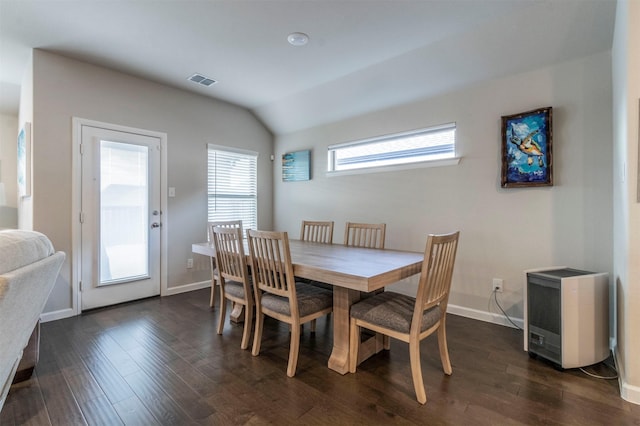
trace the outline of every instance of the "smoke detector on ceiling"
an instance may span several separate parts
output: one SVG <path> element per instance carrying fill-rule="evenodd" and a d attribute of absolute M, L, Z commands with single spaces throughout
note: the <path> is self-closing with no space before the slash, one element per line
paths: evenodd
<path fill-rule="evenodd" d="M 194 74 L 188 78 L 188 80 L 201 85 L 208 87 L 216 83 L 217 83 L 217 81 L 211 78 L 209 78 L 197 73 Z"/>
<path fill-rule="evenodd" d="M 290 34 L 289 34 L 287 38 L 288 42 L 292 45 L 298 47 L 303 46 L 307 44 L 309 40 L 309 36 L 307 34 L 300 32 L 294 32 Z"/>

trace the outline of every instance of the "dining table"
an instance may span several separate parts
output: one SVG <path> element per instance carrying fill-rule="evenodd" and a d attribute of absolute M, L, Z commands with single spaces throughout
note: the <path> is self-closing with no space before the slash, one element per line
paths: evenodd
<path fill-rule="evenodd" d="M 352 304 L 360 300 L 361 294 L 373 292 L 388 285 L 420 273 L 425 253 L 401 250 L 365 248 L 335 244 L 329 244 L 290 239 L 289 243 L 294 273 L 296 277 L 326 283 L 333 286 L 333 348 L 328 363 L 329 368 L 341 374 L 346 374 L 349 369 L 349 328 L 350 322 L 349 311 Z M 382 337 L 374 336 L 362 343 L 358 355 L 358 363 L 383 349 Z M 192 253 L 215 257 L 215 248 L 211 242 L 192 244 Z"/>

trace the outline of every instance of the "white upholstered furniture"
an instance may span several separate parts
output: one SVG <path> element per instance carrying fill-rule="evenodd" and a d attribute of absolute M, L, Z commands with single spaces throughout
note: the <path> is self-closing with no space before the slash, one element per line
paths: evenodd
<path fill-rule="evenodd" d="M 52 244 L 46 236 L 38 232 L 19 230 L 2 230 L 0 234 L 0 411 L 3 406 L 12 383 L 17 374 L 23 379 L 28 379 L 38 359 L 39 339 L 39 318 L 55 282 L 65 257 L 64 252 L 55 252 Z"/>

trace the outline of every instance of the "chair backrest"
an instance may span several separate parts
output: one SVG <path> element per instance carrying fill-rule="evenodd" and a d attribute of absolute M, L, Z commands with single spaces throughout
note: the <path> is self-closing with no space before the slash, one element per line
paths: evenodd
<path fill-rule="evenodd" d="M 383 249 L 385 244 L 385 240 L 386 224 L 376 224 L 358 223 L 346 222 L 345 230 L 344 245 L 362 247 Z"/>
<path fill-rule="evenodd" d="M 207 226 L 208 236 L 208 241 L 212 241 L 213 229 L 216 226 L 228 228 L 238 228 L 242 230 L 242 220 L 232 220 L 228 221 L 212 221 L 208 222 L 208 228 Z"/>
<path fill-rule="evenodd" d="M 223 278 L 243 283 L 248 282 L 248 272 L 243 243 L 242 232 L 241 228 L 237 227 L 230 227 L 214 226 L 212 229 L 213 241 L 216 254 L 216 262 L 219 275 Z"/>
<path fill-rule="evenodd" d="M 303 220 L 301 225 L 300 240 L 331 244 L 333 240 L 333 235 L 334 221 L 309 221 Z"/>
<path fill-rule="evenodd" d="M 419 325 L 422 314 L 425 310 L 439 304 L 443 315 L 446 311 L 459 238 L 459 231 L 448 234 L 435 235 L 431 234 L 428 236 L 424 259 L 421 272 L 416 300 L 416 307 L 414 312 L 412 326 L 416 325 L 419 330 Z"/>
<path fill-rule="evenodd" d="M 278 232 L 251 230 L 247 230 L 252 270 L 253 285 L 258 296 L 258 289 L 270 293 L 289 298 L 292 317 L 298 315 L 298 304 L 290 302 L 296 300 L 295 279 L 291 260 L 288 236 L 287 232 Z"/>

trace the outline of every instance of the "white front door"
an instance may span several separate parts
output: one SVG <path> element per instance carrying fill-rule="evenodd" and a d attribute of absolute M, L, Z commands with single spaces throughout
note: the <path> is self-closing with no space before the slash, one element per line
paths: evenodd
<path fill-rule="evenodd" d="M 81 309 L 85 310 L 153 296 L 160 294 L 161 213 L 160 207 L 161 181 L 161 139 L 156 136 L 92 126 L 82 124 L 81 129 L 81 267 L 80 275 L 81 295 Z"/>

